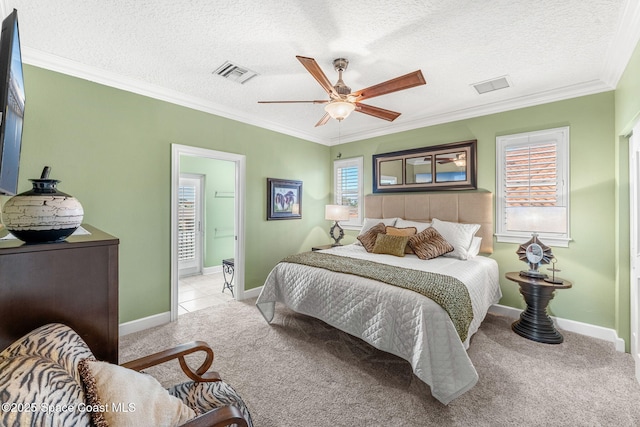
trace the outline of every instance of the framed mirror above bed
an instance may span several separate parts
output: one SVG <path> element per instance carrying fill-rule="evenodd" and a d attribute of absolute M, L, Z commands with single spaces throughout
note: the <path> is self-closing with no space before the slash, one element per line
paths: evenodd
<path fill-rule="evenodd" d="M 373 193 L 393 192 L 477 189 L 477 159 L 476 152 L 477 140 L 466 141 L 373 155 Z"/>

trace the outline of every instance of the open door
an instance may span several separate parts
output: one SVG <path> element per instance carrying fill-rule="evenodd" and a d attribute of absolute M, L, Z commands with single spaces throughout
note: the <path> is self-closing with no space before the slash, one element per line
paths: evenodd
<path fill-rule="evenodd" d="M 640 383 L 640 318 L 638 313 L 640 306 L 640 121 L 634 128 L 631 136 L 629 140 L 630 160 L 629 168 L 630 200 L 630 265 L 631 269 L 630 276 L 630 317 L 631 343 L 630 347 L 635 363 L 636 378 Z"/>

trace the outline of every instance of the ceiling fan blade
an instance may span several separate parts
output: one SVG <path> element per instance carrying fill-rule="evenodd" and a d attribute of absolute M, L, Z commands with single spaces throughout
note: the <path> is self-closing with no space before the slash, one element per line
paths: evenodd
<path fill-rule="evenodd" d="M 316 123 L 315 127 L 321 126 L 325 124 L 329 121 L 330 117 L 331 116 L 327 113 L 325 113 L 321 119 Z"/>
<path fill-rule="evenodd" d="M 426 81 L 423 76 L 421 70 L 418 70 L 413 72 L 387 81 L 352 93 L 351 95 L 356 97 L 356 101 L 358 101 L 386 94 L 406 89 L 417 86 L 426 84 Z"/>
<path fill-rule="evenodd" d="M 339 96 L 324 73 L 315 60 L 316 59 L 300 56 L 296 56 L 296 57 L 313 77 L 314 77 L 327 93 L 332 97 L 339 97 Z"/>
<path fill-rule="evenodd" d="M 369 105 L 357 102 L 356 105 L 356 111 L 389 121 L 395 120 L 395 119 L 402 114 L 400 113 Z"/>
<path fill-rule="evenodd" d="M 258 103 L 305 103 L 322 104 L 327 103 L 330 101 L 328 100 L 312 100 L 308 101 L 258 101 Z"/>

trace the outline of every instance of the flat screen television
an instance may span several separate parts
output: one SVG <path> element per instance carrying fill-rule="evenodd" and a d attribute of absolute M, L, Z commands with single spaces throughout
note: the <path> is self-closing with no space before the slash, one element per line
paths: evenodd
<path fill-rule="evenodd" d="M 17 10 L 14 9 L 12 13 L 3 20 L 0 38 L 0 194 L 9 195 L 15 195 L 17 191 L 24 114 L 25 108 L 25 95 L 18 23 Z"/>

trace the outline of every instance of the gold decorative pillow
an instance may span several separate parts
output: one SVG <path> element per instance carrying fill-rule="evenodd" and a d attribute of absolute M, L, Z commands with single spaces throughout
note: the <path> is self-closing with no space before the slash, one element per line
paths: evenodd
<path fill-rule="evenodd" d="M 416 227 L 411 227 L 401 228 L 390 226 L 386 226 L 385 228 L 386 234 L 390 235 L 399 236 L 410 236 L 414 235 L 418 232 L 417 231 Z"/>
<path fill-rule="evenodd" d="M 408 243 L 407 244 L 420 259 L 432 259 L 450 252 L 454 250 L 453 246 L 446 241 L 438 231 L 431 227 L 409 238 Z"/>
<path fill-rule="evenodd" d="M 78 364 L 78 369 L 86 390 L 87 402 L 96 411 L 91 411 L 93 423 L 97 427 L 117 426 L 130 427 L 147 425 L 160 426 L 180 426 L 195 417 L 196 413 L 179 399 L 169 394 L 156 379 L 149 375 L 116 365 L 90 359 L 84 359 Z"/>
<path fill-rule="evenodd" d="M 372 252 L 374 246 L 378 235 L 381 234 L 385 234 L 386 232 L 384 223 L 381 222 L 374 226 L 370 228 L 367 232 L 363 234 L 358 236 L 357 238 L 362 244 L 367 251 L 368 252 Z"/>
<path fill-rule="evenodd" d="M 417 232 L 417 228 L 412 226 L 408 227 L 401 228 L 393 226 L 386 226 L 386 234 L 400 236 L 414 236 Z M 413 253 L 413 250 L 407 245 L 405 248 L 405 253 Z"/>
<path fill-rule="evenodd" d="M 405 248 L 409 239 L 409 236 L 400 236 L 385 234 L 380 234 L 378 235 L 372 252 L 378 254 L 388 254 L 400 257 L 404 257 L 405 253 Z"/>

